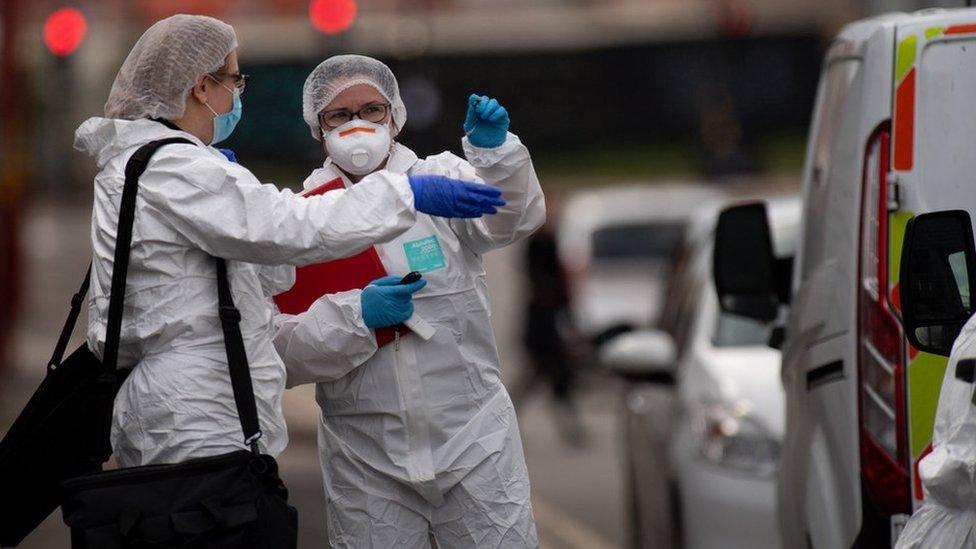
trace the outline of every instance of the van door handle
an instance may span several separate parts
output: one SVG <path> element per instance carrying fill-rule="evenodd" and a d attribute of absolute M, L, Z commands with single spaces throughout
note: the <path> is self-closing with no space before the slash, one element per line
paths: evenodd
<path fill-rule="evenodd" d="M 844 379 L 844 365 L 842 360 L 838 360 L 813 368 L 806 373 L 806 387 L 808 391 L 812 390 L 820 386 Z"/>

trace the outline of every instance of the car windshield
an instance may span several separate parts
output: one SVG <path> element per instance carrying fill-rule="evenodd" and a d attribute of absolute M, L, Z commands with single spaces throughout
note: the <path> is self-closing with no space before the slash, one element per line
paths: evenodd
<path fill-rule="evenodd" d="M 596 230 L 592 236 L 593 258 L 597 260 L 638 259 L 671 259 L 682 243 L 684 231 L 684 223 L 633 223 L 610 226 Z"/>

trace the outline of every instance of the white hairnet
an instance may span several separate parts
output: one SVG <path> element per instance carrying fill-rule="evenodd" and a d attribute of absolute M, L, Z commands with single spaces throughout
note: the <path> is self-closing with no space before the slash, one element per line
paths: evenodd
<path fill-rule="evenodd" d="M 108 118 L 131 119 L 151 118 L 174 119 L 183 116 L 187 95 L 199 76 L 216 71 L 224 65 L 226 58 L 239 44 L 232 26 L 213 18 L 204 16 L 179 14 L 159 21 L 146 30 L 134 46 L 120 69 L 105 104 L 105 114 Z"/>
<path fill-rule="evenodd" d="M 318 114 L 343 91 L 357 84 L 367 84 L 377 89 L 391 105 L 392 119 L 395 127 L 391 133 L 395 136 L 404 126 L 407 114 L 405 106 L 401 98 L 397 81 L 391 70 L 383 63 L 373 58 L 359 55 L 339 55 L 328 58 L 316 67 L 308 77 L 303 87 L 303 116 L 314 138 L 321 141 L 321 131 L 318 121 Z"/>

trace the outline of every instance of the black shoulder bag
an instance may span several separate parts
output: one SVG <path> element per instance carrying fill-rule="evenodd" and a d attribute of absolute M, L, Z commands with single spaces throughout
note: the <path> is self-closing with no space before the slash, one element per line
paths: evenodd
<path fill-rule="evenodd" d="M 72 547 L 78 549 L 152 548 L 277 549 L 297 546 L 297 511 L 287 504 L 287 491 L 278 474 L 278 466 L 273 457 L 261 454 L 257 442 L 261 434 L 248 363 L 239 324 L 241 317 L 233 302 L 224 259 L 216 259 L 218 304 L 234 397 L 246 444 L 250 449 L 173 464 L 147 466 L 92 473 L 64 482 L 63 519 L 71 529 Z M 105 367 L 114 372 L 116 364 L 138 180 L 152 151 L 141 160 L 141 148 L 136 154 L 143 163 L 139 166 L 127 165 L 117 239 L 104 359 Z"/>
<path fill-rule="evenodd" d="M 235 401 L 249 451 L 244 450 L 173 464 L 144 466 L 93 473 L 66 481 L 63 485 L 65 495 L 62 507 L 64 521 L 71 529 L 72 548 L 77 549 L 165 549 L 176 548 L 265 549 L 292 548 L 297 546 L 297 511 L 287 504 L 287 490 L 278 475 L 278 466 L 273 457 L 259 453 L 257 442 L 261 435 L 246 354 L 239 326 L 240 314 L 233 303 L 224 259 L 217 259 L 219 308 Z"/>
<path fill-rule="evenodd" d="M 89 266 L 79 291 L 73 296 L 69 313 L 42 382 L 0 443 L 0 546 L 16 546 L 46 518 L 61 502 L 60 484 L 66 479 L 99 470 L 111 455 L 110 433 L 114 397 L 129 371 L 106 367 L 84 343 L 64 360 L 64 355 L 89 287 L 91 266 Z M 139 179 L 155 149 L 171 143 L 193 143 L 183 138 L 172 138 L 153 142 L 139 149 L 126 164 L 126 183 L 130 178 Z M 130 211 L 130 236 L 132 211 Z"/>
<path fill-rule="evenodd" d="M 94 471 L 64 482 L 60 494 L 55 491 L 50 499 L 57 503 L 60 495 L 64 521 L 71 529 L 73 548 L 262 548 L 295 547 L 297 543 L 297 511 L 287 504 L 287 491 L 279 477 L 276 460 L 260 453 L 256 442 L 261 436 L 249 369 L 239 325 L 240 314 L 233 303 L 224 259 L 216 259 L 218 302 L 233 391 L 246 443 L 251 449 L 169 465 L 159 465 L 98 472 L 111 451 L 108 440 L 112 403 L 120 381 L 116 366 L 138 180 L 156 149 L 168 143 L 189 141 L 174 138 L 150 143 L 138 149 L 127 164 L 117 238 L 104 358 L 101 362 L 85 348 L 81 366 L 99 369 L 95 378 L 111 396 L 87 407 L 75 405 L 74 412 L 88 419 L 74 422 L 93 425 L 83 434 L 66 434 L 59 428 L 49 428 L 50 434 L 62 442 L 74 438 L 100 451 L 83 453 L 97 456 L 96 464 L 78 472 L 58 475 L 58 480 L 88 471 Z M 68 365 L 81 349 L 52 372 L 57 373 Z M 73 309 L 68 324 L 73 324 L 77 314 Z M 80 385 L 67 392 L 78 393 L 83 391 Z M 36 527 L 37 520 L 26 532 Z M 69 419 L 61 418 L 63 426 Z"/>
<path fill-rule="evenodd" d="M 88 288 L 89 278 L 86 274 L 82 287 L 72 299 L 71 310 L 44 379 L 0 443 L 0 547 L 15 547 L 46 518 L 60 503 L 60 483 L 65 479 L 100 469 L 111 455 L 110 432 L 113 401 L 119 386 L 128 370 L 115 372 L 108 371 L 84 343 L 62 362 L 63 356 Z"/>

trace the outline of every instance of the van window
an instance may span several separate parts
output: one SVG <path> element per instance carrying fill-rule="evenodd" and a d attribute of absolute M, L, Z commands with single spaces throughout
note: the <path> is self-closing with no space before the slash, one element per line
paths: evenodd
<path fill-rule="evenodd" d="M 803 242 L 802 266 L 801 279 L 805 278 L 824 261 L 825 245 L 824 238 L 827 233 L 824 226 L 828 221 L 824 214 L 828 205 L 828 186 L 824 184 L 830 176 L 832 164 L 832 150 L 839 140 L 837 134 L 843 120 L 844 104 L 861 61 L 857 59 L 838 59 L 829 64 L 822 79 L 815 111 L 811 150 L 807 168 L 809 172 L 807 176 L 804 205 L 805 231 Z"/>
<path fill-rule="evenodd" d="M 828 68 L 825 76 L 823 88 L 823 99 L 818 106 L 815 119 L 818 125 L 816 134 L 814 138 L 812 155 L 814 175 L 821 179 L 828 174 L 831 162 L 831 149 L 835 141 L 835 134 L 840 125 L 843 104 L 849 90 L 859 64 L 859 60 L 853 59 L 834 61 Z"/>
<path fill-rule="evenodd" d="M 976 41 L 968 38 L 933 42 L 923 50 L 919 66 L 916 123 L 916 157 L 915 166 L 924 198 L 924 208 L 928 211 L 964 208 L 974 214 L 973 199 L 976 187 L 976 112 L 972 105 L 976 97 Z"/>

